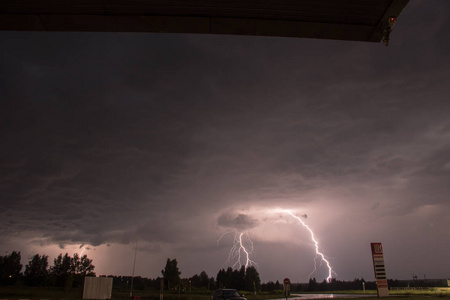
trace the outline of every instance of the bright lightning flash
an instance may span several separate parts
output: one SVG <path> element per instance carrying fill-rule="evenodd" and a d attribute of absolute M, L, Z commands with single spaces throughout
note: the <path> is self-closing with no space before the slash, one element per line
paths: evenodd
<path fill-rule="evenodd" d="M 253 252 L 253 244 L 247 231 L 241 231 L 237 229 L 229 231 L 222 234 L 216 243 L 218 244 L 224 236 L 230 233 L 234 233 L 233 245 L 230 250 L 229 254 L 228 261 L 233 263 L 233 268 L 245 266 L 246 268 L 252 265 L 258 265 L 254 262 L 250 258 Z M 305 228 L 309 231 L 310 235 L 315 247 L 315 251 L 316 255 L 314 259 L 314 270 L 310 273 L 308 277 L 310 278 L 312 274 L 316 272 L 316 266 L 317 258 L 320 256 L 322 262 L 325 262 L 328 269 L 328 273 L 327 282 L 331 282 L 333 271 L 328 260 L 327 260 L 325 256 L 319 249 L 319 243 L 315 238 L 314 234 L 312 230 L 301 218 L 307 219 L 307 215 L 306 214 L 299 216 L 295 215 L 291 210 L 281 209 L 277 209 L 275 210 L 271 210 L 271 214 L 272 213 L 280 212 L 288 214 L 294 218 Z"/>
<path fill-rule="evenodd" d="M 315 264 L 313 272 L 310 275 L 316 271 L 316 260 L 317 256 L 320 256 L 322 260 L 326 263 L 328 269 L 328 273 L 327 282 L 330 282 L 332 278 L 332 274 L 333 272 L 329 262 L 325 257 L 325 255 L 319 251 L 319 245 L 317 241 L 314 236 L 312 229 L 308 226 L 306 224 L 301 218 L 297 216 L 289 210 L 281 210 L 284 212 L 290 215 L 301 223 L 302 226 L 304 227 L 310 232 L 312 241 L 314 242 L 315 247 L 316 257 L 314 260 L 314 264 Z"/>
<path fill-rule="evenodd" d="M 253 244 L 247 231 L 241 231 L 235 230 L 233 231 L 224 232 L 217 242 L 219 243 L 223 236 L 229 233 L 234 233 L 234 237 L 233 244 L 232 248 L 230 250 L 228 260 L 234 263 L 232 267 L 235 268 L 237 267 L 240 268 L 243 266 L 246 268 L 252 265 L 258 265 L 250 259 L 250 256 L 253 252 Z"/>

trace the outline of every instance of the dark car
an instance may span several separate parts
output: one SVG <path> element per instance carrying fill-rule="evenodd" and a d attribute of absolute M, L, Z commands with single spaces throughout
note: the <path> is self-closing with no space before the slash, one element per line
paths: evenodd
<path fill-rule="evenodd" d="M 212 297 L 212 300 L 248 300 L 242 296 L 236 289 L 219 289 L 215 291 Z"/>

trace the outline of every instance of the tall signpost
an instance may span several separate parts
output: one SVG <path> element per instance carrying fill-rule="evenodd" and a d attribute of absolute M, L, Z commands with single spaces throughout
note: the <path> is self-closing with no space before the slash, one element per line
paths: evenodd
<path fill-rule="evenodd" d="M 377 287 L 377 291 L 378 297 L 388 297 L 389 295 L 388 285 L 387 280 L 384 261 L 382 245 L 381 243 L 371 243 L 372 256 L 375 276 Z"/>
<path fill-rule="evenodd" d="M 289 278 L 285 278 L 283 281 L 284 292 L 286 300 L 287 300 L 287 299 L 290 294 L 290 286 L 291 284 Z"/>

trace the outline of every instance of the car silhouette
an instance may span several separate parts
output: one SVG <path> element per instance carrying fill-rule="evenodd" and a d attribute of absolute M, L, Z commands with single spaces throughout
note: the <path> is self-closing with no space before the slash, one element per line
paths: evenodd
<path fill-rule="evenodd" d="M 219 289 L 217 290 L 216 290 L 211 298 L 213 299 L 211 300 L 248 300 L 235 289 Z"/>

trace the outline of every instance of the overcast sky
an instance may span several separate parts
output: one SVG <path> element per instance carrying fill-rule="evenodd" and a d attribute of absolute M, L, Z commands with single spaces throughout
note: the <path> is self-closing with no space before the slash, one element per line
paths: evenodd
<path fill-rule="evenodd" d="M 392 34 L 390 47 L 374 43 L 289 38 L 167 34 L 0 32 L 0 235 L 1 255 L 21 250 L 24 266 L 35 253 L 50 255 L 50 265 L 58 253 L 82 253 L 93 259 L 97 274 L 132 275 L 135 241 L 138 245 L 136 275 L 154 278 L 160 275 L 167 258 L 176 258 L 183 278 L 205 271 L 215 277 L 219 269 L 234 265 L 236 260 L 228 260 L 234 236 L 230 231 L 247 232 L 253 243 L 252 258 L 263 281 L 278 280 L 288 277 L 294 282 L 306 282 L 314 266 L 314 247 L 308 231 L 291 216 L 279 209 L 290 209 L 311 227 L 338 280 L 374 279 L 369 242 L 383 242 L 388 278 L 449 278 L 450 221 L 450 1 L 412 1 L 403 11 Z M 312 276 L 321 281 L 328 276 L 323 263 Z"/>

